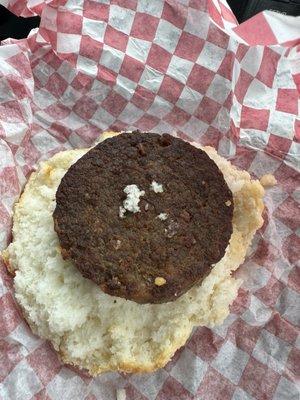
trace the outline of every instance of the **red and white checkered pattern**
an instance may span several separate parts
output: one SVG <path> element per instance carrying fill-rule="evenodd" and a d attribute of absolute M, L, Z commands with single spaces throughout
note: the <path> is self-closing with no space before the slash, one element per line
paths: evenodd
<path fill-rule="evenodd" d="M 215 146 L 221 155 L 231 159 L 233 163 L 259 177 L 267 172 L 275 174 L 278 184 L 266 193 L 265 225 L 256 236 L 247 260 L 236 275 L 246 280 L 231 308 L 231 313 L 223 325 L 212 330 L 204 327 L 197 328 L 185 347 L 179 350 L 167 366 L 154 374 L 128 376 L 112 372 L 91 380 L 85 373 L 61 364 L 48 344 L 32 335 L 24 321 L 13 298 L 12 282 L 0 260 L 0 400 L 35 399 L 109 400 L 116 398 L 116 389 L 124 387 L 129 400 L 221 399 L 226 400 L 262 399 L 289 400 L 299 396 L 296 380 L 299 376 L 300 342 L 297 327 L 299 323 L 299 275 L 296 268 L 300 258 L 299 204 L 300 200 L 298 167 L 300 130 L 297 89 L 299 56 L 297 20 L 265 12 L 239 26 L 225 2 L 216 0 L 155 0 L 103 0 L 23 1 L 5 2 L 15 13 L 26 16 L 41 14 L 41 28 L 24 41 L 8 40 L 0 49 L 0 246 L 5 247 L 10 238 L 12 206 L 30 172 L 39 160 L 47 158 L 59 150 L 90 145 L 101 132 L 107 129 L 126 130 L 139 129 L 175 133 L 184 139 Z M 247 46 L 265 43 L 270 46 Z M 273 46 L 283 42 L 285 47 Z"/>

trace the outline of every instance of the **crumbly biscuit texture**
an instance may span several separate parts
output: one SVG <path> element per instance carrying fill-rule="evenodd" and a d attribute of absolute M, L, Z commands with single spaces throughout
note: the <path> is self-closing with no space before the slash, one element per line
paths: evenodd
<path fill-rule="evenodd" d="M 203 325 L 211 327 L 222 322 L 229 313 L 229 306 L 236 297 L 240 282 L 231 276 L 231 272 L 237 269 L 244 260 L 247 249 L 255 232 L 262 224 L 263 197 L 264 191 L 260 183 L 252 180 L 247 172 L 238 170 L 217 154 L 213 148 L 203 147 L 204 151 L 213 159 L 222 171 L 229 187 L 233 193 L 234 203 L 233 232 L 225 254 L 199 286 L 194 287 L 173 302 L 161 304 L 142 304 L 105 294 L 91 281 L 84 278 L 71 262 L 64 260 L 61 255 L 58 238 L 54 230 L 52 214 L 55 207 L 55 193 L 62 178 L 70 166 L 85 153 L 87 149 L 61 152 L 40 165 L 39 169 L 32 174 L 14 211 L 13 240 L 3 255 L 10 271 L 14 272 L 15 295 L 32 330 L 42 337 L 50 340 L 64 362 L 73 364 L 87 369 L 92 375 L 111 370 L 119 370 L 129 372 L 150 372 L 165 365 L 177 349 L 186 343 L 194 325 Z M 103 135 L 103 139 L 114 134 L 110 132 Z"/>

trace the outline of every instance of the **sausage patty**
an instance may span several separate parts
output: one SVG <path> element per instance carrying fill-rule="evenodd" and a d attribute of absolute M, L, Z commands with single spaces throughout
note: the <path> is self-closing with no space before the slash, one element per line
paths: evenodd
<path fill-rule="evenodd" d="M 211 270 L 212 266 L 223 257 L 232 232 L 233 198 L 221 172 L 205 152 L 175 137 L 165 134 L 161 136 L 153 133 L 132 132 L 122 134 L 106 140 L 93 148 L 74 164 L 70 168 L 63 178 L 56 193 L 56 207 L 54 213 L 54 226 L 59 238 L 63 257 L 71 259 L 84 277 L 93 280 L 104 292 L 140 303 L 160 303 L 175 300 L 195 284 L 200 282 Z"/>

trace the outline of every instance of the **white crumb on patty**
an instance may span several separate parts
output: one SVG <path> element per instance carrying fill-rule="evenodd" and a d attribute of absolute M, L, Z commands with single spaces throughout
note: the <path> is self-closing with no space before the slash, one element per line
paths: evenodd
<path fill-rule="evenodd" d="M 131 211 L 129 212 L 135 213 L 140 212 L 140 209 L 139 205 L 140 197 L 145 195 L 145 191 L 139 189 L 137 185 L 133 184 L 126 186 L 123 191 L 127 194 L 127 198 L 123 201 L 123 206 L 119 206 L 119 216 L 120 218 L 124 218 L 126 211 Z"/>
<path fill-rule="evenodd" d="M 168 218 L 168 214 L 166 213 L 161 213 L 156 217 L 163 221 L 167 219 Z"/>
<path fill-rule="evenodd" d="M 124 218 L 126 211 L 124 207 L 120 206 L 119 209 L 119 216 L 120 218 Z"/>
<path fill-rule="evenodd" d="M 152 181 L 151 186 L 150 184 L 150 189 L 154 191 L 156 193 L 161 193 L 165 190 L 163 190 L 163 185 L 159 183 L 155 182 L 157 181 Z"/>

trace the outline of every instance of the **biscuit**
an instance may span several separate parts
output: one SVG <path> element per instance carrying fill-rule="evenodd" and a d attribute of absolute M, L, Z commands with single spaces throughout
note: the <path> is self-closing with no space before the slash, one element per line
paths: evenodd
<path fill-rule="evenodd" d="M 37 171 L 32 174 L 19 201 L 15 206 L 13 220 L 13 241 L 4 253 L 4 258 L 15 273 L 14 281 L 15 295 L 31 328 L 35 333 L 51 342 L 63 361 L 87 369 L 92 376 L 106 371 L 149 372 L 164 366 L 179 347 L 184 345 L 194 326 L 201 325 L 212 327 L 223 322 L 229 312 L 229 306 L 236 296 L 241 281 L 234 278 L 232 274 L 244 260 L 248 248 L 255 232 L 262 224 L 263 198 L 264 190 L 259 182 L 251 179 L 247 172 L 238 170 L 209 147 L 202 148 L 219 167 L 233 195 L 234 206 L 233 215 L 233 232 L 223 258 L 214 265 L 209 275 L 199 284 L 194 286 L 175 301 L 161 304 L 142 304 L 105 294 L 91 279 L 85 279 L 71 261 L 62 258 L 57 235 L 54 230 L 52 214 L 55 208 L 55 194 L 62 178 L 71 165 L 86 153 L 88 149 L 67 151 L 59 153 L 40 165 Z M 110 137 L 113 133 L 106 133 L 103 138 Z"/>

